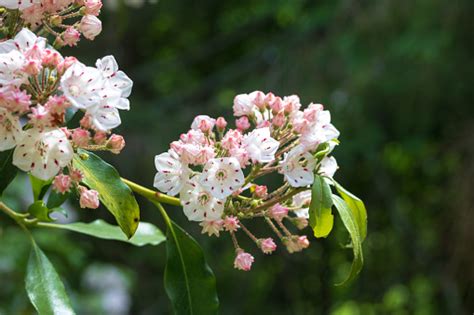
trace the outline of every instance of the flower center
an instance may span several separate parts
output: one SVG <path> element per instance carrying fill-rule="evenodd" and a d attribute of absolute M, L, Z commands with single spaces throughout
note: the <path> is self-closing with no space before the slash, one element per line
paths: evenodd
<path fill-rule="evenodd" d="M 227 178 L 227 171 L 223 169 L 219 169 L 216 171 L 216 175 L 215 175 L 217 180 L 222 181 L 226 180 Z"/>
<path fill-rule="evenodd" d="M 206 192 L 201 192 L 198 197 L 197 199 L 201 206 L 205 206 L 210 200 L 210 197 L 208 193 Z"/>
<path fill-rule="evenodd" d="M 69 91 L 70 89 L 70 94 L 75 97 L 77 97 L 80 93 L 80 88 L 76 85 L 71 85 Z"/>

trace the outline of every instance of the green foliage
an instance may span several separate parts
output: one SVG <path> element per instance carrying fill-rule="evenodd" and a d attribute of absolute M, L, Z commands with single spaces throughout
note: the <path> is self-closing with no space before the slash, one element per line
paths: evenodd
<path fill-rule="evenodd" d="M 359 227 L 360 236 L 362 241 L 364 241 L 366 237 L 367 233 L 367 212 L 364 203 L 357 197 L 348 191 L 335 181 L 333 181 L 338 192 L 342 197 L 352 212 L 354 217 L 357 222 L 357 226 Z"/>
<path fill-rule="evenodd" d="M 30 213 L 41 221 L 45 222 L 49 222 L 54 221 L 49 215 L 52 211 L 45 204 L 42 200 L 38 200 L 29 206 L 28 211 Z"/>
<path fill-rule="evenodd" d="M 166 291 L 172 302 L 175 313 L 181 315 L 217 314 L 217 311 L 219 303 L 216 290 L 216 281 L 212 271 L 205 260 L 202 249 L 194 239 L 174 222 L 169 223 L 167 233 L 167 259 L 164 282 Z"/>
<path fill-rule="evenodd" d="M 85 223 L 79 222 L 68 224 L 49 224 L 44 226 L 62 229 L 84 234 L 102 239 L 111 240 L 116 240 L 132 244 L 136 246 L 153 245 L 157 245 L 165 241 L 166 239 L 164 235 L 157 227 L 152 224 L 144 222 L 140 222 L 136 231 L 132 238 L 128 239 L 120 228 L 120 227 L 109 224 L 102 220 L 96 220 L 90 223 Z"/>
<path fill-rule="evenodd" d="M 358 225 L 357 219 L 354 214 L 343 199 L 336 195 L 332 195 L 332 199 L 337 210 L 345 227 L 349 233 L 351 240 L 351 246 L 353 250 L 353 254 L 354 256 L 350 272 L 347 278 L 342 282 L 337 285 L 343 285 L 353 280 L 358 274 L 362 268 L 363 264 L 362 241 L 360 234 L 361 226 Z"/>
<path fill-rule="evenodd" d="M 65 315 L 74 314 L 63 284 L 60 279 L 52 264 L 33 240 L 32 243 L 32 247 L 25 280 L 27 293 L 30 300 L 39 314 L 40 315 Z"/>
<path fill-rule="evenodd" d="M 30 175 L 30 179 L 31 185 L 33 192 L 33 196 L 35 201 L 42 200 L 44 196 L 49 188 L 52 182 L 52 180 L 42 180 Z"/>
<path fill-rule="evenodd" d="M 13 151 L 14 150 L 10 150 L 8 151 L 0 152 L 0 175 L 1 173 L 0 180 L 0 196 L 1 196 L 3 192 L 15 177 L 17 173 L 17 169 L 16 167 L 12 165 Z"/>
<path fill-rule="evenodd" d="M 135 198 L 129 187 L 122 182 L 116 169 L 96 155 L 90 152 L 83 150 L 79 150 L 78 155 L 76 155 L 73 162 L 75 167 L 82 171 L 84 176 L 83 181 L 89 187 L 99 192 L 99 197 L 101 201 L 105 206 L 114 216 L 123 232 L 130 238 L 133 236 L 138 226 L 140 215 L 139 207 Z"/>
<path fill-rule="evenodd" d="M 309 222 L 311 227 L 313 228 L 314 236 L 318 238 L 328 236 L 332 229 L 334 222 L 334 217 L 331 209 L 333 204 L 332 199 L 332 195 L 330 186 L 322 176 L 315 175 L 311 193 L 311 201 L 309 209 Z"/>

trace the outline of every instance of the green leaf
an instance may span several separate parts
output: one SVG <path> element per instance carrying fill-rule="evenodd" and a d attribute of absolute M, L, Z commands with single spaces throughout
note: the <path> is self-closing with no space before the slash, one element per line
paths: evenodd
<path fill-rule="evenodd" d="M 7 187 L 13 180 L 15 177 L 17 173 L 17 169 L 12 163 L 13 154 L 13 150 L 8 150 L 10 151 L 6 151 L 0 152 L 0 196 L 1 196 L 3 192 Z"/>
<path fill-rule="evenodd" d="M 334 183 L 337 190 L 353 213 L 357 223 L 360 232 L 361 240 L 365 240 L 367 233 L 367 212 L 364 204 L 361 199 L 360 199 L 345 189 L 340 184 L 333 180 Z"/>
<path fill-rule="evenodd" d="M 166 291 L 172 302 L 175 313 L 179 315 L 217 314 L 218 307 L 219 303 L 216 290 L 216 281 L 212 271 L 206 262 L 202 250 L 199 245 L 192 237 L 172 221 L 168 224 L 167 239 L 167 261 L 164 281 Z"/>
<path fill-rule="evenodd" d="M 52 182 L 52 180 L 42 180 L 30 175 L 30 180 L 32 187 L 34 199 L 35 201 L 42 200 L 44 196 L 49 188 Z"/>
<path fill-rule="evenodd" d="M 74 156 L 74 166 L 83 172 L 84 177 L 83 182 L 92 189 L 98 191 L 100 200 L 105 206 L 114 216 L 122 230 L 129 238 L 132 237 L 138 227 L 140 212 L 138 204 L 131 190 L 126 184 L 122 182 L 116 169 L 96 155 L 84 150 L 78 150 L 79 154 Z"/>
<path fill-rule="evenodd" d="M 137 246 L 152 245 L 157 245 L 165 241 L 166 239 L 163 233 L 157 227 L 152 224 L 144 222 L 140 222 L 137 230 L 133 237 L 129 240 L 118 226 L 112 225 L 102 220 L 97 220 L 90 223 L 84 223 L 80 222 L 69 224 L 48 224 L 42 226 L 57 228 L 77 232 L 102 239 L 123 241 Z"/>
<path fill-rule="evenodd" d="M 49 215 L 52 211 L 47 207 L 46 206 L 42 200 L 39 200 L 32 203 L 28 209 L 28 212 L 35 216 L 37 218 L 41 221 L 46 222 L 50 222 L 54 221 Z"/>
<path fill-rule="evenodd" d="M 28 264 L 25 282 L 26 282 L 26 291 L 31 302 L 40 315 L 65 315 L 74 314 L 73 310 L 63 284 L 60 279 L 52 264 L 33 240 L 33 244 Z"/>
<path fill-rule="evenodd" d="M 357 219 L 354 214 L 343 199 L 336 195 L 331 195 L 335 206 L 338 211 L 342 221 L 349 233 L 352 241 L 352 246 L 354 258 L 352 263 L 351 270 L 347 278 L 342 282 L 337 285 L 343 285 L 351 281 L 355 278 L 362 268 L 363 264 L 362 241 L 357 224 Z"/>
<path fill-rule="evenodd" d="M 334 222 L 334 217 L 331 209 L 333 204 L 332 200 L 332 196 L 331 189 L 323 177 L 316 175 L 314 181 L 312 188 L 312 196 L 310 205 L 309 210 L 309 219 L 310 225 L 313 229 L 314 234 L 316 238 L 325 237 L 331 232 Z"/>

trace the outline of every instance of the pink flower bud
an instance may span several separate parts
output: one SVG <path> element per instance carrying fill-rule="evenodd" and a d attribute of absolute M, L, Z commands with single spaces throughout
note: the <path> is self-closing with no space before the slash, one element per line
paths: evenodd
<path fill-rule="evenodd" d="M 19 90 L 12 90 L 5 94 L 5 100 L 8 104 L 9 109 L 13 112 L 16 112 L 23 113 L 28 111 L 31 104 L 31 95 L 27 94 L 25 91 Z"/>
<path fill-rule="evenodd" d="M 35 59 L 30 59 L 29 61 L 28 59 L 22 70 L 28 74 L 31 75 L 36 75 L 40 72 L 41 68 L 41 62 Z"/>
<path fill-rule="evenodd" d="M 101 0 L 85 0 L 84 2 L 85 12 L 86 14 L 90 14 L 96 16 L 98 16 L 102 7 L 102 3 Z"/>
<path fill-rule="evenodd" d="M 224 229 L 225 227 L 226 231 L 230 231 L 234 232 L 237 231 L 238 228 L 240 228 L 239 221 L 237 217 L 233 216 L 226 216 L 224 220 Z"/>
<path fill-rule="evenodd" d="M 107 146 L 111 152 L 118 155 L 125 146 L 125 142 L 124 138 L 120 135 L 113 134 L 109 139 Z"/>
<path fill-rule="evenodd" d="M 275 101 L 275 95 L 271 92 L 270 92 L 266 94 L 265 97 L 264 101 L 265 103 L 270 105 L 271 104 Z"/>
<path fill-rule="evenodd" d="M 265 238 L 267 239 L 263 239 L 259 240 L 260 246 L 261 249 L 264 254 L 269 254 L 276 250 L 277 246 L 273 240 L 272 238 Z"/>
<path fill-rule="evenodd" d="M 290 95 L 292 96 L 287 96 L 283 98 L 284 109 L 285 113 L 289 114 L 293 112 L 298 111 L 301 106 L 299 97 L 296 95 Z"/>
<path fill-rule="evenodd" d="M 65 44 L 72 47 L 76 45 L 80 38 L 80 32 L 73 27 L 68 27 L 63 33 L 62 38 Z"/>
<path fill-rule="evenodd" d="M 63 61 L 62 60 L 59 64 L 57 68 L 59 73 L 62 74 L 73 64 L 76 62 L 77 62 L 77 58 L 69 56 L 70 57 L 66 57 Z"/>
<path fill-rule="evenodd" d="M 93 139 L 95 143 L 95 144 L 100 145 L 105 144 L 105 143 L 107 139 L 107 135 L 106 133 L 101 131 L 97 131 L 94 136 Z"/>
<path fill-rule="evenodd" d="M 216 126 L 218 130 L 218 131 L 223 132 L 225 129 L 227 125 L 227 121 L 222 117 L 218 117 L 216 121 Z"/>
<path fill-rule="evenodd" d="M 234 268 L 245 271 L 249 271 L 251 268 L 252 264 L 254 261 L 254 257 L 248 253 L 244 252 L 241 248 L 237 251 L 237 255 L 234 261 Z"/>
<path fill-rule="evenodd" d="M 272 109 L 272 113 L 275 115 L 282 110 L 283 110 L 283 103 L 281 98 L 279 97 L 275 97 L 275 98 L 270 104 L 270 108 Z"/>
<path fill-rule="evenodd" d="M 319 104 L 315 104 L 311 103 L 304 111 L 303 117 L 309 122 L 311 123 L 315 123 L 317 119 L 317 114 L 324 109 L 323 105 Z"/>
<path fill-rule="evenodd" d="M 200 115 L 195 117 L 191 126 L 192 129 L 196 130 L 198 129 L 205 133 L 206 133 L 210 132 L 213 128 L 215 124 L 216 120 L 206 115 Z"/>
<path fill-rule="evenodd" d="M 255 188 L 255 196 L 258 198 L 266 198 L 268 194 L 268 191 L 267 186 L 263 185 L 256 185 Z"/>
<path fill-rule="evenodd" d="M 93 190 L 89 190 L 83 186 L 79 186 L 80 196 L 80 200 L 79 200 L 81 209 L 82 208 L 86 208 L 95 209 L 99 207 L 99 194 L 97 191 Z"/>
<path fill-rule="evenodd" d="M 265 99 L 265 95 L 263 92 L 259 91 L 256 91 L 250 94 L 253 96 L 254 96 L 254 98 L 253 103 L 261 110 L 265 109 L 266 105 Z"/>
<path fill-rule="evenodd" d="M 269 127 L 271 126 L 271 122 L 267 120 L 262 120 L 257 126 L 257 128 L 264 128 Z"/>
<path fill-rule="evenodd" d="M 269 213 L 272 218 L 276 220 L 280 221 L 285 217 L 286 217 L 288 213 L 288 209 L 280 204 L 278 203 L 273 206 L 273 207 L 269 209 Z"/>
<path fill-rule="evenodd" d="M 60 174 L 55 177 L 53 181 L 53 189 L 59 193 L 63 194 L 70 191 L 71 186 L 72 182 L 71 177 L 63 174 Z"/>
<path fill-rule="evenodd" d="M 244 131 L 250 128 L 251 126 L 249 120 L 246 116 L 243 116 L 236 120 L 236 125 L 239 130 Z"/>
<path fill-rule="evenodd" d="M 90 14 L 88 15 L 83 16 L 79 25 L 79 29 L 82 33 L 87 39 L 92 40 L 98 35 L 101 33 L 102 29 L 102 24 L 100 20 L 95 16 Z"/>
<path fill-rule="evenodd" d="M 47 67 L 49 67 L 56 68 L 63 60 L 62 56 L 56 51 L 49 49 L 45 49 L 43 53 L 42 60 L 42 64 Z"/>
<path fill-rule="evenodd" d="M 298 245 L 302 248 L 300 249 L 304 249 L 310 246 L 308 245 L 310 244 L 308 238 L 307 240 L 307 236 L 303 235 L 304 236 L 299 236 L 297 241 Z"/>
<path fill-rule="evenodd" d="M 272 124 L 277 127 L 281 127 L 285 124 L 286 120 L 286 116 L 282 113 L 284 112 L 280 112 L 275 116 L 274 116 L 272 120 Z"/>
<path fill-rule="evenodd" d="M 72 140 L 75 145 L 79 147 L 85 147 L 89 144 L 90 138 L 90 133 L 86 130 L 79 128 L 77 130 L 76 128 L 72 134 Z"/>
<path fill-rule="evenodd" d="M 71 179 L 73 182 L 78 183 L 82 181 L 83 177 L 83 175 L 81 171 L 77 169 L 73 169 L 75 170 L 70 170 L 70 175 Z"/>

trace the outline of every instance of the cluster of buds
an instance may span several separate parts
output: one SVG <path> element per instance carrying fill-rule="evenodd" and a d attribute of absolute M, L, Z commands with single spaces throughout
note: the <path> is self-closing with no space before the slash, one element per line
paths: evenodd
<path fill-rule="evenodd" d="M 111 130 L 121 124 L 119 110 L 129 110 L 129 97 L 133 83 L 119 68 L 113 56 L 108 56 L 98 60 L 95 67 L 88 67 L 81 63 L 74 57 L 63 57 L 59 52 L 48 46 L 45 38 L 38 37 L 25 27 L 14 38 L 0 43 L 0 151 L 13 150 L 13 164 L 23 171 L 43 180 L 49 180 L 56 176 L 54 188 L 64 193 L 80 181 L 81 175 L 71 167 L 74 153 L 79 147 L 89 150 L 104 150 L 118 153 L 126 145 L 122 136 L 111 134 Z M 81 195 L 81 206 L 92 208 L 96 207 L 98 199 L 93 197 L 94 193 L 88 193 L 80 187 L 76 187 Z M 77 116 L 80 120 L 80 125 L 75 127 L 68 124 L 68 117 Z"/>
<path fill-rule="evenodd" d="M 291 254 L 309 247 L 307 236 L 295 234 L 287 225 L 291 223 L 297 231 L 308 225 L 308 204 L 311 198 L 310 188 L 317 174 L 332 178 L 338 167 L 335 159 L 329 155 L 338 143 L 339 132 L 331 123 L 330 113 L 320 104 L 310 104 L 302 111 L 299 97 L 294 95 L 282 98 L 270 93 L 256 91 L 249 94 L 240 94 L 235 97 L 233 106 L 236 128 L 227 130 L 227 123 L 222 116 L 216 119 L 203 115 L 197 116 L 192 123 L 190 131 L 180 136 L 180 140 L 171 143 L 169 151 L 155 157 L 156 174 L 154 184 L 157 189 L 170 195 L 179 195 L 185 214 L 190 221 L 199 221 L 205 234 L 219 236 L 221 232 L 229 232 L 236 251 L 235 268 L 249 271 L 255 258 L 240 247 L 236 234 L 240 231 L 252 240 L 263 253 L 270 254 L 278 247 L 272 237 L 257 237 L 243 224 L 244 220 L 258 218 L 265 223 Z M 267 186 L 256 183 L 261 177 L 273 173 L 283 174 L 281 185 L 270 192 Z"/>
<path fill-rule="evenodd" d="M 102 0 L 0 0 L 0 7 L 4 7 L 1 19 L 2 23 L 2 27 L 7 29 L 7 33 L 14 34 L 25 25 L 43 35 L 51 34 L 55 39 L 54 45 L 58 47 L 67 45 L 70 46 L 75 46 L 82 36 L 92 41 L 102 31 L 102 23 L 98 16 L 102 7 Z"/>

